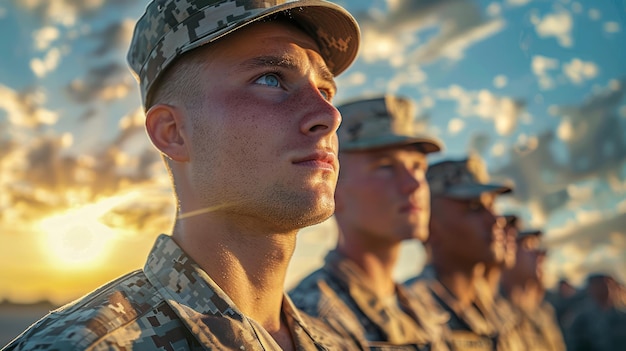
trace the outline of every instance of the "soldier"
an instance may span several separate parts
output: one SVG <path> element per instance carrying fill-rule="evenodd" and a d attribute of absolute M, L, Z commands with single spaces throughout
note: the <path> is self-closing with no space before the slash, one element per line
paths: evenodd
<path fill-rule="evenodd" d="M 420 276 L 408 280 L 405 284 L 411 289 L 420 289 L 425 284 L 440 307 L 451 315 L 447 325 L 451 330 L 448 341 L 452 350 L 505 350 L 509 342 L 501 335 L 495 321 L 486 314 L 485 310 L 479 308 L 480 301 L 477 296 L 476 285 L 479 280 L 483 279 L 485 262 L 494 262 L 504 257 L 504 220 L 494 213 L 493 204 L 498 195 L 510 192 L 511 188 L 505 185 L 489 183 L 487 172 L 481 160 L 473 155 L 466 159 L 460 160 L 447 160 L 431 165 L 426 175 L 431 188 L 431 209 L 430 234 L 426 243 L 430 256 L 430 262 Z"/>
<path fill-rule="evenodd" d="M 341 7 L 322 0 L 285 1 L 221 0 L 154 0 L 137 23 L 128 54 L 128 61 L 139 81 L 142 100 L 146 113 L 146 130 L 153 144 L 162 153 L 177 200 L 177 215 L 172 235 L 159 235 L 143 269 L 123 276 L 81 299 L 49 314 L 9 345 L 6 350 L 245 350 L 331 350 L 352 348 L 319 323 L 297 311 L 283 291 L 287 266 L 294 250 L 297 230 L 329 218 L 334 210 L 334 193 L 338 172 L 336 130 L 342 118 L 331 102 L 336 90 L 334 78 L 353 62 L 359 45 L 359 28 L 352 16 Z"/>
<path fill-rule="evenodd" d="M 542 280 L 543 276 L 543 263 L 547 251 L 541 247 L 541 240 L 542 232 L 538 230 L 519 231 L 517 242 L 516 264 L 503 272 L 501 283 L 503 295 L 510 301 L 521 318 L 519 329 L 523 339 L 525 340 L 527 349 L 531 350 L 564 351 L 565 347 L 562 334 L 558 325 L 552 306 L 544 300 L 545 290 Z"/>
<path fill-rule="evenodd" d="M 343 120 L 339 132 L 341 169 L 335 196 L 336 204 L 335 217 L 339 230 L 337 247 L 326 255 L 324 266 L 300 282 L 290 293 L 295 305 L 310 314 L 319 318 L 349 338 L 359 341 L 371 349 L 415 350 L 420 349 L 445 350 L 443 335 L 446 315 L 433 309 L 432 299 L 427 293 L 413 298 L 406 289 L 394 281 L 392 276 L 402 242 L 411 239 L 425 240 L 428 234 L 427 228 L 429 216 L 429 191 L 425 176 L 427 165 L 426 155 L 440 150 L 440 142 L 415 130 L 414 117 L 415 108 L 413 102 L 405 98 L 387 95 L 383 97 L 355 101 L 339 107 Z"/>
<path fill-rule="evenodd" d="M 522 334 L 520 336 L 519 326 L 521 321 L 519 313 L 516 312 L 510 302 L 501 295 L 500 290 L 500 283 L 503 270 L 514 267 L 516 259 L 518 228 L 519 219 L 516 215 L 510 214 L 502 216 L 506 221 L 504 229 L 504 255 L 494 256 L 494 260 L 485 262 L 477 267 L 478 270 L 484 269 L 483 275 L 483 279 L 477 279 L 476 283 L 477 297 L 479 302 L 477 306 L 480 310 L 482 314 L 492 321 L 497 328 L 500 337 L 501 349 L 514 350 L 527 350 Z"/>
<path fill-rule="evenodd" d="M 571 325 L 566 331 L 567 351 L 604 351 L 623 350 L 626 343 L 626 308 L 623 303 L 623 286 L 616 281 L 611 274 L 598 272 L 589 275 L 585 290 L 587 297 L 581 304 Z"/>

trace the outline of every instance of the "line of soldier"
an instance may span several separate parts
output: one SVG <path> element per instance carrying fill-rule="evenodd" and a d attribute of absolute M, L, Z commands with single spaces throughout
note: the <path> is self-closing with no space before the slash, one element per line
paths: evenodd
<path fill-rule="evenodd" d="M 335 195 L 336 202 L 335 217 L 339 230 L 337 247 L 326 255 L 324 266 L 305 278 L 289 293 L 296 306 L 309 314 L 321 319 L 339 333 L 373 350 L 565 350 L 564 342 L 552 310 L 543 300 L 542 264 L 546 253 L 541 244 L 541 230 L 522 231 L 519 219 L 513 215 L 501 216 L 495 212 L 494 203 L 498 197 L 513 190 L 507 185 L 490 183 L 485 166 L 478 157 L 472 156 L 459 160 L 446 160 L 428 165 L 427 155 L 441 150 L 442 142 L 415 129 L 415 103 L 404 97 L 386 95 L 351 102 L 338 107 L 343 119 L 339 132 L 341 170 Z M 413 239 L 421 240 L 428 254 L 428 262 L 421 274 L 401 284 L 392 279 L 402 242 Z"/>

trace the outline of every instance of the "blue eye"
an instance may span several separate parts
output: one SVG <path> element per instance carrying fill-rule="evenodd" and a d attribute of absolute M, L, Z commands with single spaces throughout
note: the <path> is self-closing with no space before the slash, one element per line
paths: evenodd
<path fill-rule="evenodd" d="M 324 90 L 319 90 L 321 95 L 323 96 L 325 100 L 329 100 L 330 97 L 328 92 Z"/>
<path fill-rule="evenodd" d="M 281 87 L 279 78 L 276 74 L 270 73 L 269 73 L 262 76 L 255 81 L 255 83 L 272 87 Z"/>

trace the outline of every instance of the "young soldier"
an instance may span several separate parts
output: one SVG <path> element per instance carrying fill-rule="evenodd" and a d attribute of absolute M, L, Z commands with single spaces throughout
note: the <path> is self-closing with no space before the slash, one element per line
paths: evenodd
<path fill-rule="evenodd" d="M 516 262 L 514 266 L 504 271 L 501 283 L 503 295 L 510 301 L 521 318 L 520 331 L 528 350 L 553 351 L 565 351 L 565 346 L 562 334 L 557 323 L 553 308 L 549 303 L 544 301 L 545 289 L 542 281 L 543 275 L 543 265 L 547 251 L 541 247 L 541 240 L 542 232 L 538 230 L 527 230 L 518 232 Z"/>
<path fill-rule="evenodd" d="M 332 333 L 297 311 L 283 291 L 285 275 L 299 229 L 326 220 L 334 212 L 334 193 L 338 172 L 336 131 L 342 117 L 331 103 L 336 89 L 333 77 L 348 68 L 358 51 L 359 30 L 355 21 L 343 8 L 322 0 L 281 1 L 229 0 L 153 0 L 137 23 L 128 55 L 129 64 L 139 80 L 145 110 L 147 132 L 154 146 L 163 154 L 177 202 L 177 215 L 172 234 L 159 236 L 144 268 L 117 279 L 78 301 L 48 315 L 8 346 L 7 350 L 281 350 L 347 349 Z"/>
<path fill-rule="evenodd" d="M 425 176 L 427 161 L 426 155 L 440 150 L 440 144 L 434 137 L 415 131 L 415 110 L 413 102 L 405 98 L 387 95 L 383 97 L 360 100 L 340 106 L 343 121 L 339 131 L 341 170 L 335 196 L 336 204 L 335 217 L 339 230 L 337 246 L 326 256 L 324 266 L 304 279 L 290 294 L 295 304 L 306 312 L 320 318 L 338 331 L 374 350 L 390 349 L 397 350 L 413 350 L 420 349 L 447 350 L 443 339 L 445 314 L 433 309 L 432 299 L 427 293 L 414 297 L 403 287 L 394 281 L 393 274 L 402 241 L 414 239 L 425 240 L 428 234 L 429 204 L 429 191 Z"/>
<path fill-rule="evenodd" d="M 426 285 L 441 308 L 451 315 L 447 325 L 451 330 L 448 341 L 452 350 L 507 350 L 507 345 L 517 345 L 501 334 L 495 318 L 489 315 L 490 308 L 482 306 L 476 288 L 477 282 L 484 279 L 485 262 L 495 262 L 504 258 L 504 220 L 494 212 L 493 204 L 498 195 L 510 192 L 511 188 L 501 184 L 490 184 L 485 167 L 481 160 L 474 156 L 468 158 L 460 160 L 447 160 L 431 165 L 427 173 L 427 177 L 431 191 L 431 208 L 430 235 L 426 243 L 430 258 L 430 262 L 420 276 L 407 280 L 406 285 L 411 289 L 420 289 Z"/>

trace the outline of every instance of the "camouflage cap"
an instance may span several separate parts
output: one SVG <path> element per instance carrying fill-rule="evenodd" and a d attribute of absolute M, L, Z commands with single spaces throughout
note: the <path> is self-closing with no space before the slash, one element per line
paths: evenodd
<path fill-rule="evenodd" d="M 340 6 L 324 0 L 153 0 L 147 7 L 145 13 L 137 22 L 127 57 L 128 62 L 140 85 L 141 95 L 144 105 L 151 88 L 160 75 L 176 58 L 193 49 L 216 40 L 246 25 L 279 13 L 283 13 L 313 38 L 317 43 L 329 69 L 335 76 L 347 69 L 356 57 L 360 39 L 360 30 L 354 18 Z"/>
<path fill-rule="evenodd" d="M 514 214 L 506 214 L 502 216 L 506 219 L 508 225 L 512 225 L 516 227 L 518 232 L 516 239 L 519 241 L 525 237 L 532 236 L 540 236 L 544 233 L 538 229 L 524 229 L 524 223 L 521 218 Z"/>
<path fill-rule="evenodd" d="M 338 130 L 339 146 L 341 152 L 358 151 L 374 149 L 398 145 L 421 144 L 424 153 L 428 153 L 440 151 L 442 147 L 442 143 L 434 137 L 418 132 L 414 121 L 416 109 L 415 104 L 410 99 L 389 95 L 381 97 L 359 100 L 337 106 L 342 116 L 342 122 Z"/>
<path fill-rule="evenodd" d="M 495 184 L 489 183 L 489 178 L 486 167 L 481 159 L 474 155 L 462 160 L 447 160 L 436 163 L 430 166 L 427 172 L 427 178 L 430 188 L 431 196 L 439 196 L 457 199 L 466 200 L 478 198 L 484 193 L 489 193 L 502 194 L 511 192 L 512 188 L 503 184 Z"/>

